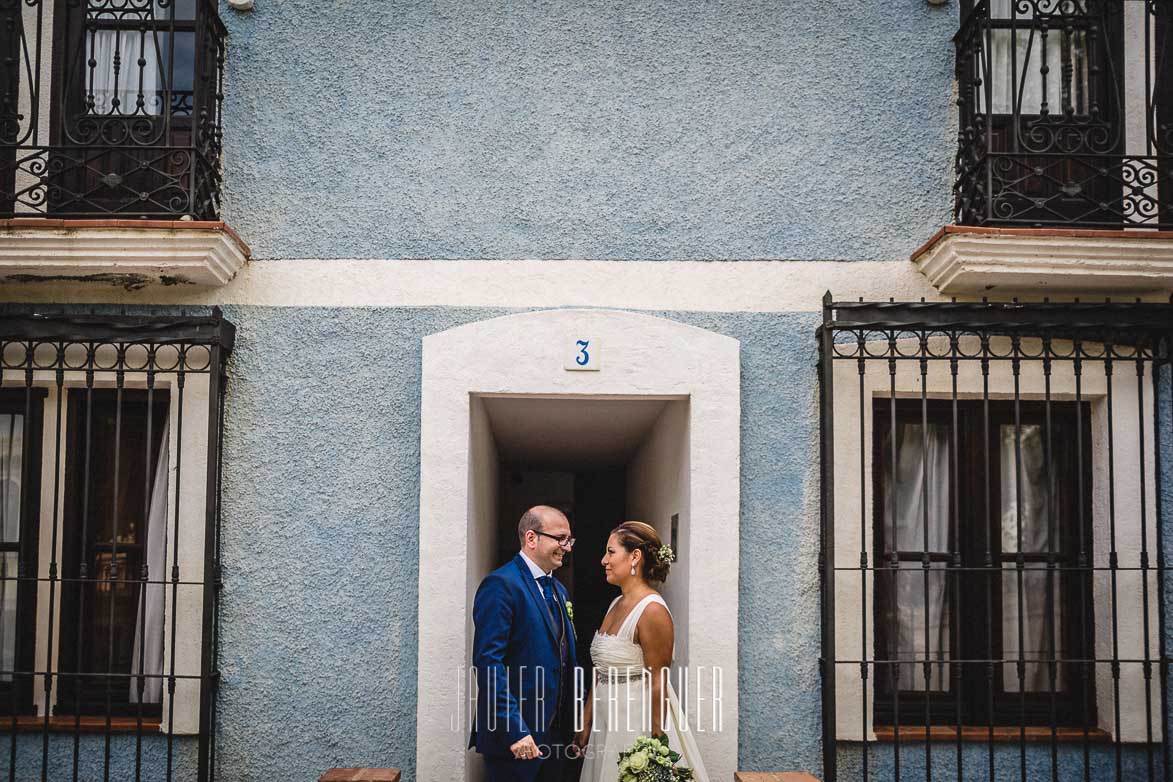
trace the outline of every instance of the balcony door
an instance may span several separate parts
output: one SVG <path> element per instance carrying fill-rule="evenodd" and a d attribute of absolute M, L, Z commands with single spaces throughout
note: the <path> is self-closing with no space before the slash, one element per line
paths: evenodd
<path fill-rule="evenodd" d="M 988 0 L 982 3 L 963 3 L 963 11 L 984 15 L 975 43 L 979 48 L 971 63 L 977 72 L 967 81 L 973 88 L 972 102 L 984 132 L 989 202 L 987 220 L 1026 225 L 1069 224 L 1119 226 L 1130 206 L 1123 201 L 1124 188 L 1137 173 L 1121 162 L 1124 148 L 1122 85 L 1123 81 L 1123 4 L 1086 0 L 1058 3 L 1022 3 L 1011 0 Z"/>
<path fill-rule="evenodd" d="M 56 174 L 48 193 L 51 212 L 64 216 L 98 216 L 123 212 L 143 215 L 184 213 L 190 201 L 190 187 L 194 162 L 191 150 L 196 0 L 58 0 L 55 37 L 54 151 L 50 170 Z"/>

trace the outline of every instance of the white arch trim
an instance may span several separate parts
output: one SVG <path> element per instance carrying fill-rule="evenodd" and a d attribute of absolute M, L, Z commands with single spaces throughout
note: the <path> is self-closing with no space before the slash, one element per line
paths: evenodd
<path fill-rule="evenodd" d="M 419 621 L 416 770 L 419 781 L 466 779 L 467 715 L 453 725 L 457 671 L 467 664 L 471 641 L 470 596 L 466 578 L 469 548 L 470 398 L 488 394 L 582 397 L 688 397 L 689 407 L 690 536 L 683 556 L 689 559 L 688 607 L 691 627 L 686 658 L 691 668 L 721 666 L 723 730 L 696 734 L 712 779 L 731 779 L 736 767 L 738 739 L 737 713 L 738 561 L 740 473 L 740 383 L 738 340 L 661 318 L 624 311 L 569 309 L 524 313 L 473 323 L 429 336 L 423 340 L 421 450 Z M 564 369 L 572 335 L 587 335 L 600 350 L 601 370 L 579 373 Z"/>

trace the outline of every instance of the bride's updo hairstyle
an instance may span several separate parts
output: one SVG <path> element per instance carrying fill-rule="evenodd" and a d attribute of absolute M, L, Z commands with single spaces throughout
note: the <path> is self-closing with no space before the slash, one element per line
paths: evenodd
<path fill-rule="evenodd" d="M 649 524 L 638 521 L 626 521 L 612 530 L 611 534 L 615 535 L 622 546 L 629 552 L 640 550 L 643 554 L 643 575 L 648 581 L 665 582 L 673 556 L 666 556 L 661 550 L 665 548 L 656 530 Z"/>

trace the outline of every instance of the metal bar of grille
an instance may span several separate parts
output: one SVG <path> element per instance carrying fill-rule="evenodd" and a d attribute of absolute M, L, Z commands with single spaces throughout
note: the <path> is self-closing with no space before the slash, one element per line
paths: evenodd
<path fill-rule="evenodd" d="M 213 347 L 210 358 L 210 364 L 214 373 L 209 386 L 208 438 L 210 451 L 207 467 L 206 488 L 206 510 L 207 518 L 204 546 L 204 573 L 211 586 L 203 591 L 202 620 L 202 635 L 206 640 L 201 657 L 201 722 L 199 756 L 199 777 L 210 778 L 215 775 L 212 763 L 213 720 L 218 679 L 216 669 L 216 615 L 220 582 L 218 549 L 219 545 L 219 494 L 220 488 L 222 402 L 224 372 L 218 347 Z"/>
<path fill-rule="evenodd" d="M 1165 539 L 1165 515 L 1167 508 L 1163 500 L 1163 492 L 1160 486 L 1155 493 L 1156 503 L 1157 576 L 1158 624 L 1158 658 L 1161 699 L 1161 726 L 1164 739 L 1161 743 L 1162 751 L 1162 770 L 1161 779 L 1167 782 L 1171 776 L 1169 741 L 1164 735 L 1169 726 L 1168 683 L 1168 666 L 1166 642 L 1167 623 L 1166 612 L 1168 607 L 1165 598 L 1166 570 Z M 1153 402 L 1157 409 L 1156 423 L 1154 427 L 1155 481 L 1163 477 L 1164 451 L 1169 446 L 1164 427 L 1160 425 L 1160 387 L 1161 371 L 1152 371 L 1152 392 Z M 1173 363 L 1165 367 L 1169 374 L 1170 420 L 1173 423 Z M 1173 333 L 1165 336 L 1167 350 L 1173 350 Z"/>
<path fill-rule="evenodd" d="M 820 566 L 822 631 L 822 660 L 820 671 L 823 689 L 835 693 L 836 686 L 834 618 L 835 614 L 834 587 L 834 542 L 833 515 L 834 501 L 825 483 L 821 503 L 823 511 L 821 529 Z M 824 328 L 819 346 L 820 354 L 826 358 L 820 365 L 821 379 L 820 387 L 821 413 L 821 465 L 824 472 L 833 476 L 834 472 L 832 457 L 831 424 L 833 420 L 833 383 L 830 374 L 824 371 L 830 368 L 829 359 L 833 352 L 830 331 L 825 328 L 831 318 L 829 293 L 824 299 Z M 837 775 L 837 758 L 834 741 L 836 718 L 834 697 L 822 699 L 823 741 L 823 774 L 832 781 Z"/>
<path fill-rule="evenodd" d="M 994 591 L 992 540 L 992 528 L 993 511 L 991 499 L 990 462 L 990 396 L 989 379 L 990 365 L 989 334 L 981 334 L 982 411 L 982 453 L 983 484 L 982 499 L 983 505 L 984 553 L 982 564 L 987 570 L 988 583 L 980 584 L 989 595 Z M 994 706 L 994 668 L 992 597 L 983 602 L 986 607 L 987 647 L 986 662 L 984 667 L 985 689 L 987 700 L 987 751 L 990 782 L 995 781 Z"/>
<path fill-rule="evenodd" d="M 932 663 L 932 651 L 930 605 L 930 531 L 928 443 L 929 430 L 927 392 L 928 362 L 922 358 L 919 363 L 920 381 L 921 461 L 922 551 L 921 564 L 924 625 L 923 636 L 925 659 L 922 664 L 924 687 L 924 729 L 927 737 L 931 729 Z M 927 782 L 932 781 L 932 765 L 931 742 L 925 741 L 924 745 L 925 757 L 925 775 Z M 925 354 L 925 336 L 921 335 L 921 355 Z"/>
<path fill-rule="evenodd" d="M 955 638 L 961 634 L 961 614 L 959 596 L 961 584 L 959 541 L 961 535 L 959 493 L 956 488 L 959 482 L 959 424 L 957 339 L 954 334 L 950 339 L 950 421 L 951 425 L 950 442 L 950 495 L 952 516 L 951 521 L 951 552 L 949 568 L 952 572 L 949 582 L 950 590 L 950 602 Z M 962 777 L 964 751 L 962 732 L 964 718 L 962 690 L 964 680 L 962 664 L 956 660 L 957 650 L 951 647 L 951 684 L 954 690 L 954 699 L 956 730 L 956 760 L 957 776 Z"/>
<path fill-rule="evenodd" d="M 1145 362 L 1139 354 L 1136 361 L 1137 411 L 1137 428 L 1139 443 L 1138 471 L 1139 481 L 1141 595 L 1143 635 L 1143 656 L 1144 698 L 1146 741 L 1145 746 L 1147 778 L 1155 779 L 1153 744 L 1154 738 L 1152 722 L 1152 695 L 1151 691 L 1152 677 L 1150 653 L 1149 586 L 1149 561 L 1146 483 L 1145 432 L 1146 426 L 1144 396 Z"/>
<path fill-rule="evenodd" d="M 171 573 L 171 610 L 170 631 L 171 649 L 169 669 L 170 673 L 167 680 L 168 698 L 166 769 L 166 779 L 171 780 L 173 775 L 175 730 L 176 676 L 178 594 L 178 583 L 180 578 L 179 549 L 178 545 L 174 548 Z M 185 354 L 181 352 L 179 356 L 179 363 L 176 382 L 178 399 L 177 406 L 176 443 L 183 443 L 183 414 L 186 379 L 185 364 Z M 175 476 L 175 508 L 173 532 L 173 540 L 179 541 L 181 513 L 180 490 L 182 479 L 182 449 L 177 449 Z"/>
<path fill-rule="evenodd" d="M 1112 657 L 1111 670 L 1113 694 L 1114 742 L 1114 761 L 1115 777 L 1118 782 L 1123 778 L 1123 763 L 1121 733 L 1121 723 L 1119 641 L 1118 556 L 1116 534 L 1116 487 L 1114 458 L 1108 458 L 1108 512 L 1110 549 L 1109 554 L 1109 573 L 1111 584 L 1110 598 Z M 1106 391 L 1107 419 L 1107 448 L 1110 455 L 1115 453 L 1114 442 L 1114 369 L 1110 351 L 1103 363 L 1103 369 L 1107 380 Z"/>
<path fill-rule="evenodd" d="M 1090 567 L 1089 552 L 1085 549 L 1087 517 L 1084 496 L 1084 428 L 1081 422 L 1076 428 L 1077 447 L 1076 451 L 1077 465 L 1076 479 L 1077 485 L 1077 516 L 1078 540 L 1077 567 Z M 1088 613 L 1092 604 L 1091 593 L 1091 578 L 1085 579 L 1081 577 L 1079 595 L 1080 638 L 1086 638 L 1088 633 Z M 1072 364 L 1077 411 L 1083 407 L 1082 387 L 1082 344 L 1077 333 L 1073 342 L 1075 358 Z M 1094 673 L 1094 664 L 1081 663 L 1080 671 L 1083 699 L 1083 714 L 1090 715 L 1091 705 L 1089 699 Z M 1090 782 L 1091 765 L 1090 727 L 1086 718 L 1082 727 L 1083 774 L 1085 782 Z M 1089 575 L 1095 571 L 1089 570 Z"/>
<path fill-rule="evenodd" d="M 55 624 L 54 620 L 58 566 L 57 558 L 59 527 L 61 512 L 60 501 L 61 489 L 60 484 L 62 441 L 62 413 L 64 394 L 64 349 L 61 342 L 52 346 L 58 351 L 55 372 L 55 408 L 54 482 L 51 542 L 49 572 L 49 623 L 44 682 L 44 717 L 42 735 L 41 782 L 48 782 L 50 706 L 53 699 L 53 667 L 52 654 Z M 31 367 L 34 363 L 34 346 L 30 341 L 28 361 Z"/>
<path fill-rule="evenodd" d="M 125 363 L 125 347 L 120 347 L 118 351 L 114 429 L 113 487 L 111 511 L 112 534 L 111 539 L 112 546 L 109 570 L 106 575 L 109 593 L 113 596 L 119 588 L 117 582 L 119 577 L 118 560 L 119 520 L 120 513 L 119 498 L 120 489 L 119 480 L 122 452 L 123 410 L 125 373 L 121 370 Z M 105 681 L 105 706 L 106 728 L 104 740 L 103 778 L 106 782 L 110 779 L 112 684 L 111 679 L 108 675 Z M 107 674 L 112 673 L 115 650 L 113 626 L 115 622 L 115 601 L 112 596 L 108 601 L 108 627 L 112 629 L 107 634 Z"/>
<path fill-rule="evenodd" d="M 1049 717 L 1051 724 L 1050 761 L 1052 782 L 1059 781 L 1057 727 L 1058 713 L 1057 696 L 1058 674 L 1057 651 L 1060 644 L 1056 624 L 1054 590 L 1056 586 L 1056 557 L 1060 555 L 1059 546 L 1056 539 L 1057 531 L 1056 509 L 1051 501 L 1047 504 L 1047 571 L 1045 581 L 1045 610 L 1047 630 L 1047 645 L 1052 659 L 1048 662 Z M 1043 363 L 1045 406 L 1044 475 L 1050 476 L 1055 466 L 1053 451 L 1053 431 L 1051 341 L 1049 337 L 1043 341 Z M 1050 496 L 1053 487 L 1048 481 L 1047 490 Z"/>
<path fill-rule="evenodd" d="M 82 517 L 81 541 L 88 540 L 90 497 L 90 473 L 92 446 L 94 373 L 92 369 L 94 349 L 92 345 L 87 347 L 85 435 L 84 451 Z M 82 656 L 84 633 L 83 619 L 88 591 L 86 585 L 89 579 L 87 557 L 79 557 L 78 572 L 78 579 L 75 584 L 78 604 L 76 627 L 76 647 L 75 670 L 82 671 Z M 82 708 L 75 708 L 73 751 L 73 781 L 77 782 L 79 774 Z M 79 676 L 74 678 L 74 691 L 75 703 L 80 704 L 82 700 L 81 689 L 83 679 Z"/>
<path fill-rule="evenodd" d="M 1024 493 L 1023 474 L 1021 404 L 1021 382 L 1020 335 L 1014 334 L 1011 339 L 1014 356 L 1011 361 L 1014 390 L 1014 471 L 1015 495 L 1015 571 L 1017 611 L 1017 652 L 1018 656 L 1016 668 L 1021 715 L 1019 725 L 1020 736 L 1019 749 L 1021 782 L 1026 782 L 1027 766 L 1025 740 L 1026 714 L 1025 612 L 1024 578 L 1023 497 Z M 1005 572 L 1000 568 L 1000 576 Z"/>
<path fill-rule="evenodd" d="M 870 654 L 867 643 L 868 631 L 868 553 L 866 545 L 868 522 L 866 484 L 861 480 L 859 484 L 860 498 L 860 536 L 859 569 L 861 595 L 860 608 L 862 633 L 860 638 L 861 660 L 866 660 Z M 858 388 L 859 448 L 859 463 L 860 475 L 865 474 L 867 449 L 865 419 L 866 415 L 865 398 L 865 365 L 862 357 L 858 363 L 859 384 Z M 866 662 L 860 662 L 860 674 L 863 684 L 860 694 L 862 703 L 861 716 L 861 735 L 866 736 L 869 729 L 868 692 L 869 670 Z M 862 769 L 864 782 L 868 782 L 870 770 L 869 765 L 869 743 L 865 740 L 862 744 Z"/>
<path fill-rule="evenodd" d="M 136 705 L 135 760 L 135 781 L 141 782 L 142 776 L 143 712 L 143 703 L 145 692 L 146 634 L 147 626 L 146 622 L 147 580 L 150 576 L 148 556 L 142 556 L 137 589 L 139 606 L 136 636 L 139 640 L 138 652 L 139 658 Z M 155 461 L 153 450 L 154 437 L 153 426 L 155 372 L 151 360 L 146 374 L 147 390 L 146 439 L 146 457 L 144 461 L 143 496 L 144 507 L 149 511 Z M 148 553 L 152 535 L 158 535 L 159 531 L 152 528 L 148 518 L 142 550 Z"/>
<path fill-rule="evenodd" d="M 898 493 L 896 474 L 897 455 L 896 422 L 896 361 L 890 358 L 888 366 L 891 391 L 890 396 L 889 429 L 890 455 L 889 503 L 892 522 L 892 543 L 889 564 L 892 576 L 891 583 L 892 601 L 898 591 L 900 573 L 898 556 L 899 546 L 898 526 L 896 522 Z M 888 664 L 891 690 L 893 694 L 895 715 L 900 715 L 900 666 L 898 662 Z M 900 728 L 902 722 L 897 718 L 894 722 L 895 730 L 895 740 L 893 744 L 894 774 L 896 782 L 901 778 Z M 898 643 L 899 627 L 896 617 L 896 611 L 892 611 L 892 619 L 890 629 L 893 644 Z M 894 656 L 898 659 L 899 649 Z"/>

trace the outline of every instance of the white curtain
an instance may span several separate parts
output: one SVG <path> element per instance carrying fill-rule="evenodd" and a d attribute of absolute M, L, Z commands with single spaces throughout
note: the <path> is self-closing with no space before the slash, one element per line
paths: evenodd
<path fill-rule="evenodd" d="M 94 114 L 137 115 L 157 115 L 163 113 L 160 72 L 160 58 L 153 30 L 98 30 L 88 34 L 88 58 L 97 64 L 86 69 L 86 91 L 94 96 Z M 138 106 L 140 92 L 144 103 L 142 110 Z M 140 58 L 146 62 L 140 66 Z M 115 97 L 119 105 L 114 106 Z"/>
<path fill-rule="evenodd" d="M 21 485 L 23 446 L 23 415 L 4 414 L 0 416 L 0 541 L 7 543 L 18 543 L 20 538 Z M 15 664 L 15 636 L 18 584 L 14 579 L 18 573 L 18 554 L 14 552 L 3 552 L 0 556 L 0 670 L 13 671 Z M 11 674 L 1 674 L 0 680 L 11 681 Z"/>
<path fill-rule="evenodd" d="M 1021 512 L 1022 552 L 1038 553 L 1059 549 L 1059 540 L 1048 541 L 1048 523 L 1057 509 L 1053 507 L 1058 492 L 1047 472 L 1044 428 L 1036 425 L 1020 426 L 1018 455 L 1016 459 L 1015 426 L 1001 426 L 1000 439 L 1001 477 L 1001 546 L 1003 554 L 1018 553 L 1019 517 Z M 1025 661 L 1044 659 L 1063 652 L 1051 637 L 1051 622 L 1047 614 L 1047 573 L 1042 570 L 1024 570 L 1022 582 L 1022 654 Z M 1019 653 L 1019 588 L 1017 568 L 1013 563 L 1003 563 L 1002 588 L 1002 659 L 1018 661 Z M 1026 691 L 1048 691 L 1050 686 L 1047 664 L 1027 662 L 1023 686 Z M 1059 593 L 1059 575 L 1052 575 L 1052 608 L 1056 638 L 1062 638 Z M 1020 691 L 1017 663 L 1003 665 L 1003 689 L 1009 692 Z M 1021 496 L 1015 476 L 1016 462 L 1020 467 Z M 1044 568 L 1043 563 L 1027 563 L 1027 568 Z M 1062 689 L 1061 667 L 1056 686 Z"/>
<path fill-rule="evenodd" d="M 1088 65 L 1085 33 L 1078 30 L 1067 36 L 1058 21 L 1050 23 L 1046 37 L 1033 25 L 1032 12 L 1013 16 L 1018 23 L 1016 29 L 991 29 L 988 73 L 991 95 L 992 112 L 996 114 L 1011 114 L 1016 112 L 1016 104 L 1021 106 L 1017 113 L 1028 115 L 1039 114 L 1044 100 L 1051 115 L 1060 117 L 1069 103 L 1080 114 L 1087 112 Z M 1010 20 L 1015 0 L 990 0 L 990 15 L 991 19 Z M 985 85 L 978 88 L 978 107 L 984 111 Z M 1066 50 L 1069 70 L 1064 71 L 1064 54 Z M 1044 62 L 1048 73 L 1043 74 Z"/>
<path fill-rule="evenodd" d="M 884 475 L 885 494 L 883 505 L 886 546 L 905 551 L 950 552 L 949 433 L 947 427 L 930 424 L 925 431 L 920 424 L 898 423 L 896 429 L 895 483 L 891 474 Z M 894 602 L 896 629 L 895 648 L 888 651 L 896 659 L 916 661 L 912 664 L 899 666 L 898 687 L 902 690 L 925 690 L 925 680 L 922 663 L 926 659 L 940 663 L 931 667 L 929 690 L 948 690 L 948 673 L 950 611 L 947 579 L 943 563 L 932 563 L 927 591 L 920 563 L 895 575 Z M 928 541 L 924 540 L 927 511 Z M 924 491 L 927 482 L 927 507 Z"/>
<path fill-rule="evenodd" d="M 140 660 L 146 677 L 143 698 L 143 703 L 160 703 L 162 690 L 163 655 L 165 586 L 161 583 L 152 583 L 145 586 L 145 595 L 140 595 L 139 611 L 136 621 L 130 684 L 130 702 L 138 703 L 138 679 Z M 169 459 L 169 422 L 164 425 L 161 445 L 156 462 L 146 528 L 146 556 L 149 581 L 162 581 L 165 572 Z M 140 658 L 140 650 L 145 650 L 145 655 Z"/>

